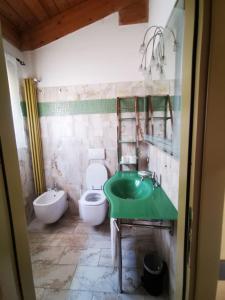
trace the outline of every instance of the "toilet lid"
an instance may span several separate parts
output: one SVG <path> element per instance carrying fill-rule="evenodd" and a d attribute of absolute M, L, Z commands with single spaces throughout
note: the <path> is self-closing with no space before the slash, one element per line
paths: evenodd
<path fill-rule="evenodd" d="M 104 184 L 106 181 L 108 177 L 106 168 L 101 164 L 97 163 L 93 163 L 88 166 L 86 173 L 86 181 L 87 187 L 89 190 L 94 189 L 102 189 Z"/>

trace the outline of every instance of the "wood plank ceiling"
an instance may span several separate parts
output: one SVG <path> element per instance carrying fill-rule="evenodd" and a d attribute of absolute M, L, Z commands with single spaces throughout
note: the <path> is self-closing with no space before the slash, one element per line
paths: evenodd
<path fill-rule="evenodd" d="M 0 0 L 0 19 L 2 27 L 2 31 L 3 37 L 20 49 L 23 50 L 33 50 L 57 39 L 67 34 L 79 29 L 105 17 L 115 12 L 119 12 L 119 24 L 123 25 L 148 22 L 148 4 L 149 0 Z"/>

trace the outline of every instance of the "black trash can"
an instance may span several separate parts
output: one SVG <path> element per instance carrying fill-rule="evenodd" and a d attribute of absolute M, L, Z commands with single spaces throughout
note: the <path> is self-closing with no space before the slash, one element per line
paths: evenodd
<path fill-rule="evenodd" d="M 142 283 L 144 287 L 149 293 L 149 294 L 153 296 L 157 296 L 161 294 L 163 290 L 164 282 L 164 276 L 166 267 L 165 263 L 161 258 L 160 256 L 154 253 L 152 254 L 145 255 L 144 260 L 144 268 L 143 272 Z"/>

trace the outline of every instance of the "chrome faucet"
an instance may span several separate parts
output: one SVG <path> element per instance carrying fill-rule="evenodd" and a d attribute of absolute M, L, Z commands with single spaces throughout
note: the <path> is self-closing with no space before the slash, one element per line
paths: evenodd
<path fill-rule="evenodd" d="M 159 185 L 158 181 L 158 177 L 156 173 L 154 172 L 153 171 L 152 182 L 153 180 L 153 185 L 154 187 L 158 187 Z"/>
<path fill-rule="evenodd" d="M 150 171 L 138 171 L 138 174 L 141 178 L 141 182 L 146 178 L 152 178 L 152 172 Z"/>
<path fill-rule="evenodd" d="M 151 178 L 153 183 L 153 187 L 155 188 L 161 185 L 159 184 L 158 180 L 158 177 L 156 173 L 155 172 L 147 171 L 138 171 L 138 174 L 141 178 L 141 182 L 146 178 Z"/>

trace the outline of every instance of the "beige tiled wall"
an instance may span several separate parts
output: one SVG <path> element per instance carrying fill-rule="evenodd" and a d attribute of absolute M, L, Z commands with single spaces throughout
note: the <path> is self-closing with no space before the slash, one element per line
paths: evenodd
<path fill-rule="evenodd" d="M 82 192 L 86 189 L 85 182 L 85 172 L 89 163 L 87 154 L 89 148 L 105 148 L 106 158 L 102 163 L 108 168 L 109 176 L 113 175 L 117 168 L 117 133 L 116 131 L 117 121 L 115 112 L 106 114 L 69 115 L 65 116 L 44 116 L 40 118 L 46 180 L 47 187 L 52 187 L 54 182 L 61 188 L 67 191 L 70 199 L 70 206 L 73 212 L 78 214 L 78 200 Z M 51 102 L 76 101 L 102 99 L 106 99 L 129 96 L 143 96 L 147 94 L 164 95 L 169 93 L 171 82 L 167 81 L 161 82 L 153 82 L 146 88 L 143 82 L 124 82 L 101 84 L 63 87 L 47 87 L 38 89 L 38 102 Z M 146 168 L 147 148 L 146 144 L 143 144 L 140 149 L 140 168 Z M 132 133 L 132 124 L 128 122 L 122 130 Z"/>
<path fill-rule="evenodd" d="M 109 176 L 113 175 L 117 168 L 117 157 L 116 128 L 117 124 L 116 115 L 112 113 L 106 114 L 100 114 L 57 116 L 44 116 L 40 118 L 42 136 L 46 181 L 47 187 L 52 187 L 54 180 L 59 187 L 67 191 L 70 199 L 70 208 L 73 213 L 78 214 L 78 200 L 82 192 L 86 189 L 85 182 L 85 172 L 89 163 L 88 158 L 88 148 L 105 148 L 106 158 L 102 163 L 108 168 Z M 96 99 L 103 99 L 134 95 L 143 96 L 147 94 L 158 95 L 173 94 L 173 81 L 156 81 L 148 83 L 148 86 L 142 82 L 128 82 L 65 87 L 49 87 L 38 89 L 38 98 L 40 102 L 71 101 L 77 100 L 78 101 Z M 158 177 L 162 174 L 162 186 L 176 207 L 178 202 L 178 189 L 179 161 L 164 152 L 153 146 L 142 143 L 140 151 L 140 169 L 146 169 L 146 158 L 149 157 L 149 168 L 157 173 Z M 172 295 L 175 289 L 175 264 L 176 242 L 176 233 L 172 238 L 167 231 L 155 230 L 155 240 L 160 253 L 169 266 L 170 278 L 170 294 Z M 126 129 L 131 131 L 130 124 Z"/>
<path fill-rule="evenodd" d="M 106 166 L 110 176 L 116 171 L 117 156 L 116 147 L 116 118 L 114 114 L 96 115 L 83 115 L 56 117 L 42 117 L 41 120 L 42 136 L 44 159 L 46 182 L 47 187 L 52 187 L 54 182 L 62 189 L 67 191 L 70 199 L 75 201 L 71 201 L 70 204 L 76 214 L 78 214 L 78 204 L 77 202 L 80 197 L 80 193 L 85 190 L 85 172 L 89 163 L 88 158 L 88 148 L 105 148 L 106 157 L 105 161 L 99 161 Z"/>
<path fill-rule="evenodd" d="M 178 159 L 154 146 L 149 144 L 149 170 L 156 173 L 158 178 L 159 179 L 161 175 L 161 185 L 172 202 L 176 209 L 178 209 L 178 200 L 179 168 L 179 159 Z"/>
<path fill-rule="evenodd" d="M 33 213 L 33 208 L 32 203 L 35 198 L 34 184 L 33 177 L 31 159 L 30 153 L 28 147 L 24 148 L 21 148 L 17 149 L 18 153 L 19 165 L 21 177 L 21 182 L 24 200 L 25 210 L 27 220 L 28 224 L 31 221 Z"/>
<path fill-rule="evenodd" d="M 163 188 L 171 200 L 174 206 L 178 209 L 178 202 L 179 168 L 179 160 L 167 153 L 152 145 L 149 145 L 149 170 L 156 172 L 157 176 L 162 179 L 161 183 Z M 169 232 L 164 230 L 155 230 L 154 234 L 155 242 L 156 240 L 157 249 L 163 258 L 166 262 L 169 270 L 169 288 L 170 298 L 173 299 L 175 292 L 175 283 L 176 261 L 176 238 L 177 240 L 176 231 L 176 223 L 175 226 L 175 231 L 172 237 Z"/>
<path fill-rule="evenodd" d="M 80 85 L 68 86 L 48 87 L 44 87 L 38 88 L 38 98 L 40 102 L 51 101 L 66 101 L 83 100 L 100 99 L 104 99 L 129 96 L 144 96 L 148 94 L 151 95 L 174 95 L 174 80 L 165 80 L 161 81 L 157 80 L 158 81 L 151 81 L 147 83 L 142 81 L 128 82 L 122 82 L 106 83 L 98 84 Z"/>

